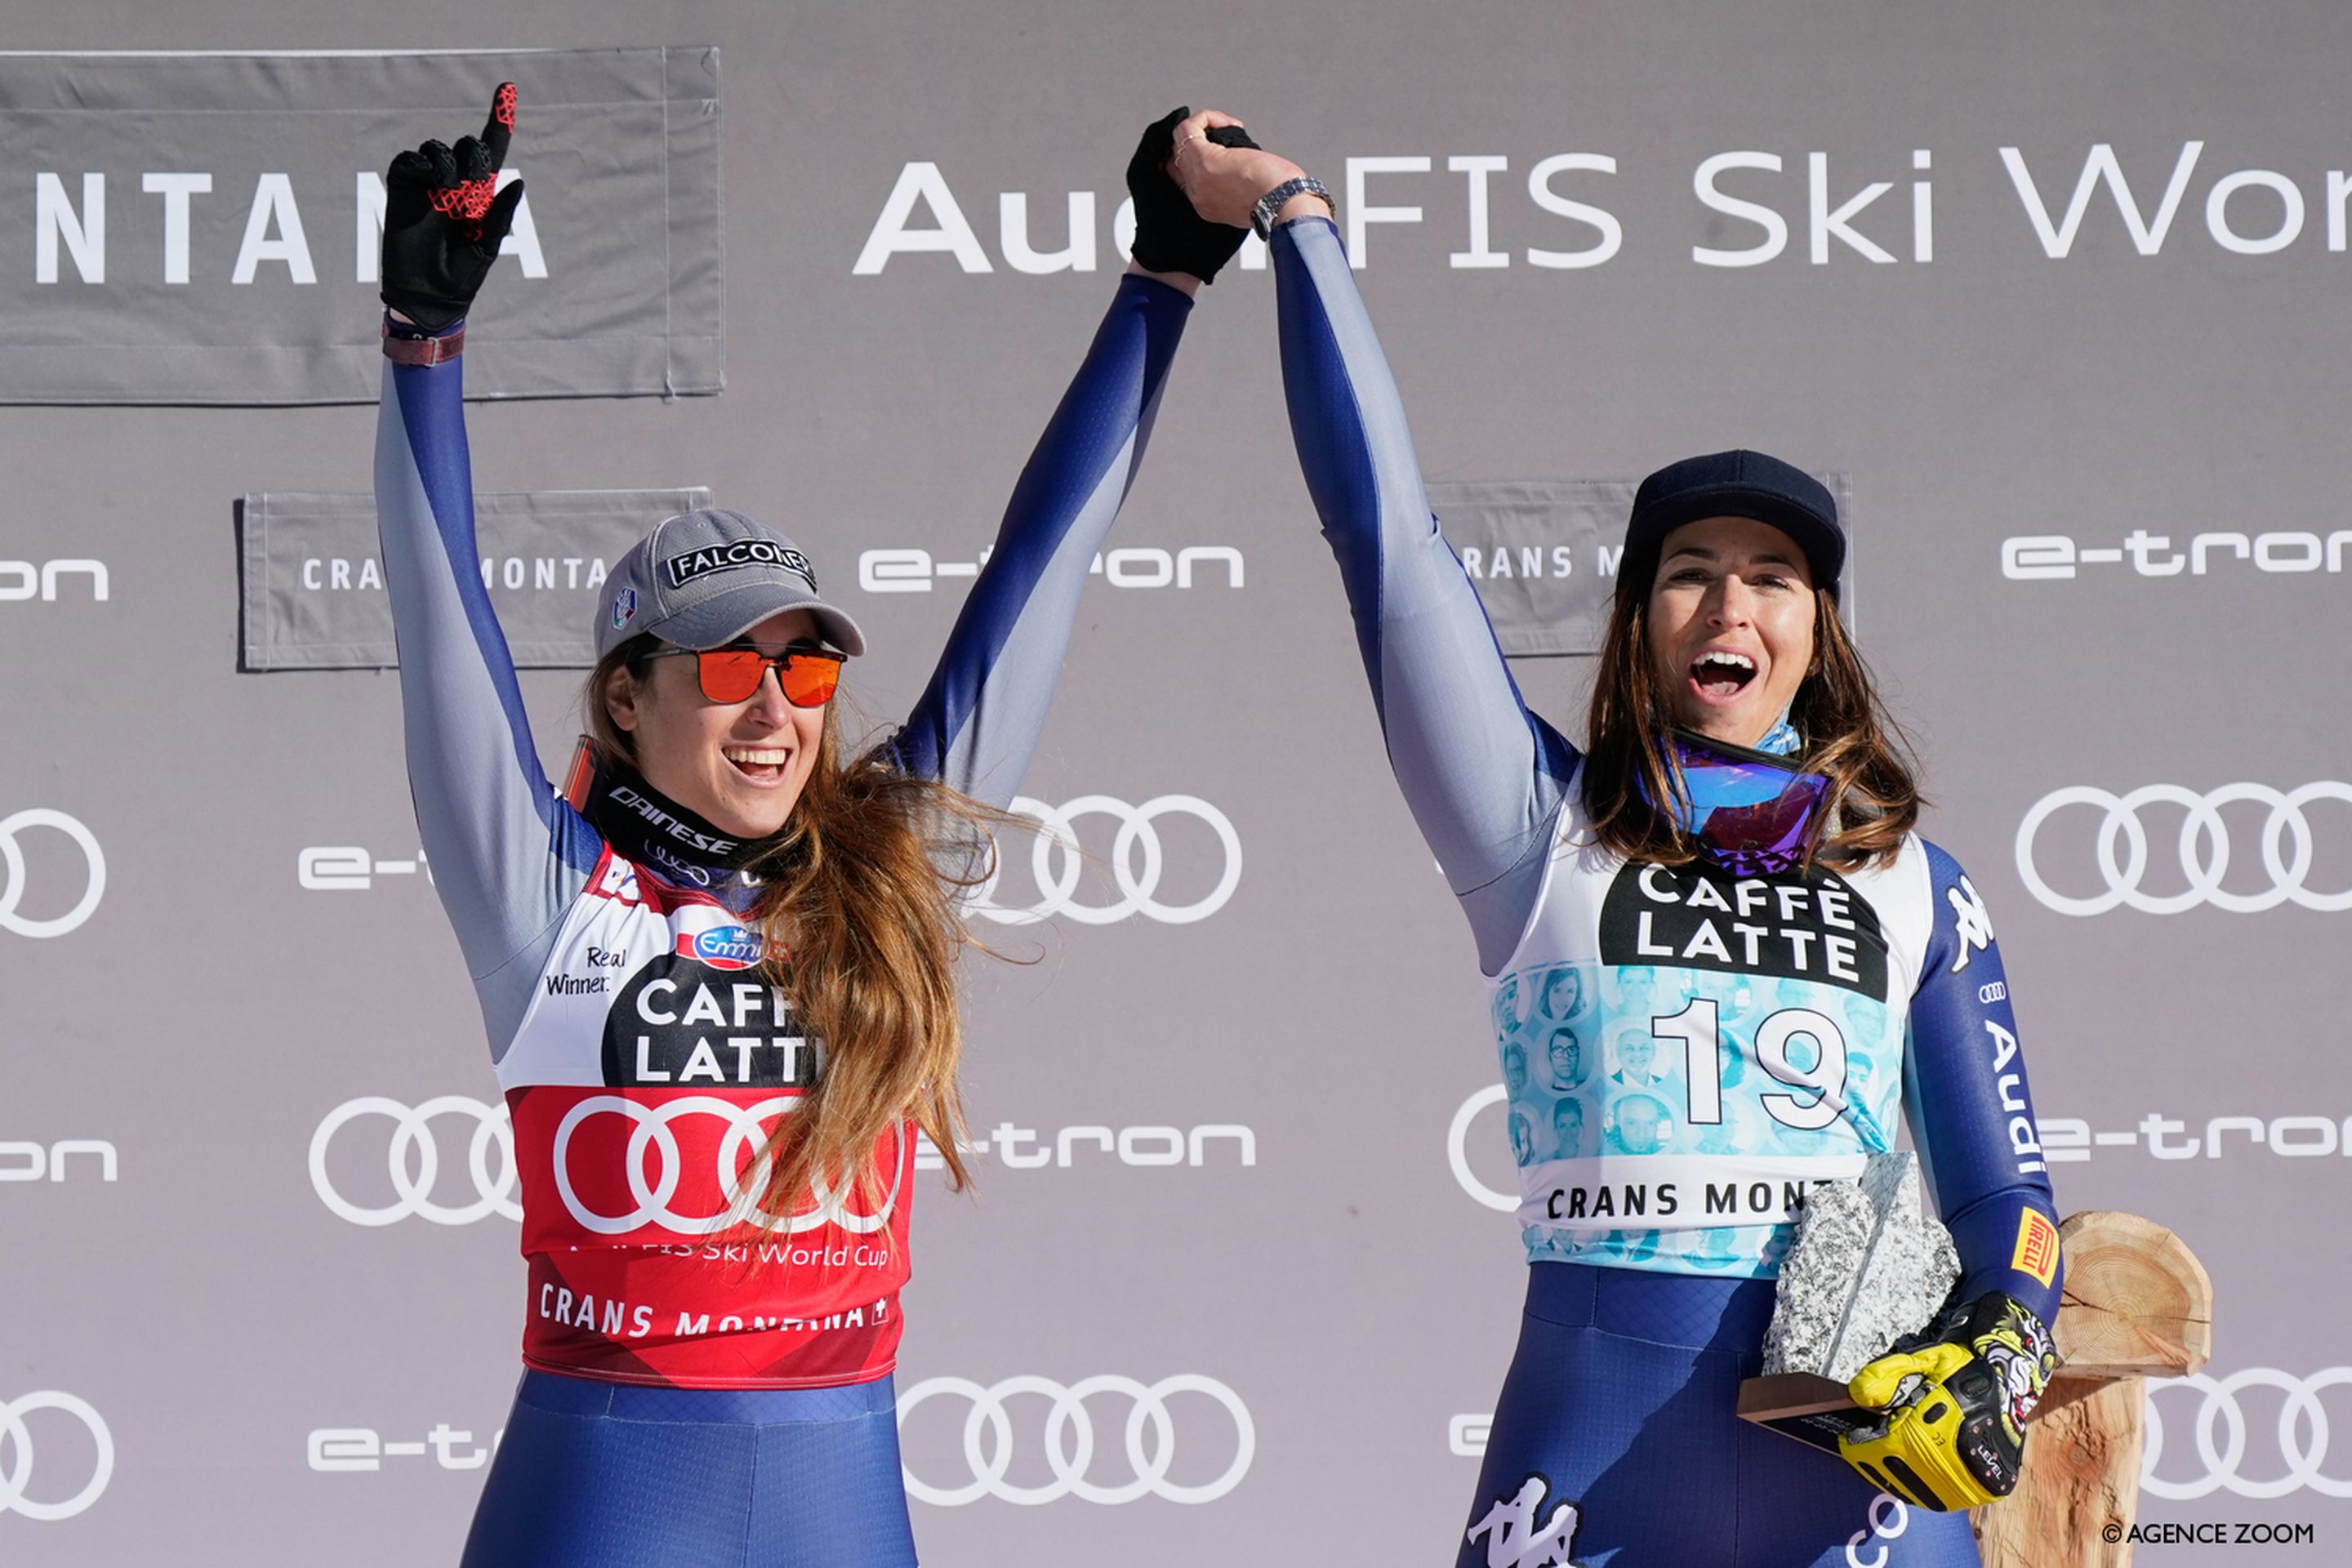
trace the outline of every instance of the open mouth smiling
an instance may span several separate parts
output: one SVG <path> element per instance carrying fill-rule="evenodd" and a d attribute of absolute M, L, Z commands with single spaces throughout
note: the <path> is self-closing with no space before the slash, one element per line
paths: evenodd
<path fill-rule="evenodd" d="M 742 775 L 753 781 L 772 783 L 782 778 L 793 753 L 790 748 L 741 746 L 722 747 L 722 755 Z"/>
<path fill-rule="evenodd" d="M 1717 702 L 1736 699 L 1758 677 L 1758 665 L 1750 657 L 1724 649 L 1704 651 L 1686 667 L 1692 686 L 1701 698 Z"/>

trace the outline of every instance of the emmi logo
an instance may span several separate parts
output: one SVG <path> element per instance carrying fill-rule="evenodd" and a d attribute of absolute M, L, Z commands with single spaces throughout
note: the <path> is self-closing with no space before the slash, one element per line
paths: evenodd
<path fill-rule="evenodd" d="M 100 1181 L 112 1184 L 118 1180 L 118 1154 L 116 1146 L 108 1141 L 68 1139 L 45 1147 L 37 1142 L 0 1140 L 0 1184 L 47 1181 L 62 1183 L 68 1178 L 68 1158 L 96 1159 Z"/>
<path fill-rule="evenodd" d="M 88 578 L 91 599 L 104 603 L 110 596 L 108 567 L 101 561 L 82 559 L 64 559 L 37 563 L 28 561 L 0 560 L 0 603 L 37 599 L 47 603 L 58 600 L 60 579 L 68 576 Z"/>

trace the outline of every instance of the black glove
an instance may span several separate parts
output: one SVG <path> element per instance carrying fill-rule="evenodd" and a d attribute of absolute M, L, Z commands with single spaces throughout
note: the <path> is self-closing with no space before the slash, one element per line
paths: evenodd
<path fill-rule="evenodd" d="M 1137 227 L 1131 254 L 1141 266 L 1154 272 L 1186 272 L 1208 284 L 1241 246 L 1249 230 L 1202 219 L 1170 174 L 1175 127 L 1192 112 L 1181 106 L 1146 129 L 1127 170 L 1127 184 L 1134 205 Z M 1206 138 L 1220 146 L 1254 149 L 1258 147 L 1241 126 L 1208 129 Z"/>
<path fill-rule="evenodd" d="M 435 140 L 398 155 L 390 166 L 380 276 L 382 300 L 429 332 L 438 333 L 466 316 L 511 225 L 524 189 L 519 179 L 500 193 L 494 189 L 512 134 L 517 100 L 514 83 L 500 84 L 480 137 L 463 137 L 453 149 Z"/>

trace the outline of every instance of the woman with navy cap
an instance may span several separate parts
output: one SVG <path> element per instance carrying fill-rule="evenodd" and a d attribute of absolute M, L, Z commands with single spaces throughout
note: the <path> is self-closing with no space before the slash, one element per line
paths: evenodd
<path fill-rule="evenodd" d="M 1319 184 L 1275 154 L 1193 138 L 1177 147 L 1176 177 L 1208 220 L 1255 222 L 1272 247 L 1289 416 L 1307 483 L 1340 569 L 1393 772 L 1475 933 L 1482 971 L 1496 996 L 1573 965 L 1608 1055 L 1590 1074 L 1605 1137 L 1591 1154 L 1514 1134 L 1530 1276 L 1519 1347 L 1497 1404 L 1482 1477 L 1455 1552 L 1459 1564 L 1918 1565 L 1976 1561 L 1964 1510 L 2013 1486 L 2023 1418 L 2051 1366 L 2046 1328 L 2059 1300 L 2055 1219 L 1990 918 L 1960 868 L 1916 832 L 1920 799 L 1882 706 L 1836 612 L 1846 543 L 1832 496 L 1801 469 L 1761 453 L 1728 450 L 1667 465 L 1638 489 L 1580 751 L 1524 705 L 1467 575 L 1430 516 L 1402 412 Z M 1777 1272 L 1806 1183 L 1857 1175 L 1867 1155 L 1889 1148 L 1899 1113 L 1907 1115 L 1965 1270 L 1945 1315 L 1853 1380 L 1856 1398 L 1890 1410 L 1883 1436 L 1846 1450 L 1852 1468 L 1734 1416 L 1738 1383 L 1757 1371 Z M 1558 1090 L 1546 1074 L 1508 1073 L 1512 1126 L 1548 1126 Z M 1742 1008 L 1761 976 L 1776 980 L 1777 1009 Z M 1903 1070 L 1852 1074 L 1862 1056 Z"/>
<path fill-rule="evenodd" d="M 908 723 L 877 749 L 857 752 L 831 699 L 865 637 L 793 543 L 732 510 L 669 518 L 621 562 L 593 606 L 599 659 L 585 695 L 592 742 L 563 797 L 548 786 L 477 562 L 461 384 L 465 321 L 521 194 L 493 192 L 515 117 L 510 83 L 480 136 L 402 154 L 390 172 L 384 241 L 385 372 L 375 471 L 383 559 L 398 637 L 409 770 L 425 846 L 478 993 L 513 1125 L 529 1276 L 521 1384 L 468 1539 L 467 1564 L 897 1565 L 915 1561 L 897 1447 L 892 1380 L 918 1128 L 961 1179 L 954 867 L 979 867 L 978 829 L 1012 798 L 1038 735 L 1090 563 L 1132 476 L 1194 292 L 1243 237 L 1199 221 L 1163 174 L 1173 115 L 1138 151 L 1139 258 L 1023 475 L 986 564 Z"/>

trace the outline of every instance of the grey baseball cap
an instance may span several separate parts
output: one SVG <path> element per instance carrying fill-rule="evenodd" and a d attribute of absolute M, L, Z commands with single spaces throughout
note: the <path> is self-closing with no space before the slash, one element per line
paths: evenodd
<path fill-rule="evenodd" d="M 777 613 L 804 608 L 814 613 L 824 640 L 850 655 L 864 653 L 863 633 L 847 614 L 820 598 L 813 568 L 805 556 L 788 541 L 734 510 L 705 509 L 665 519 L 616 565 L 599 609 L 595 630 L 599 658 L 634 635 L 651 634 L 677 647 L 698 650 L 721 647 Z"/>

